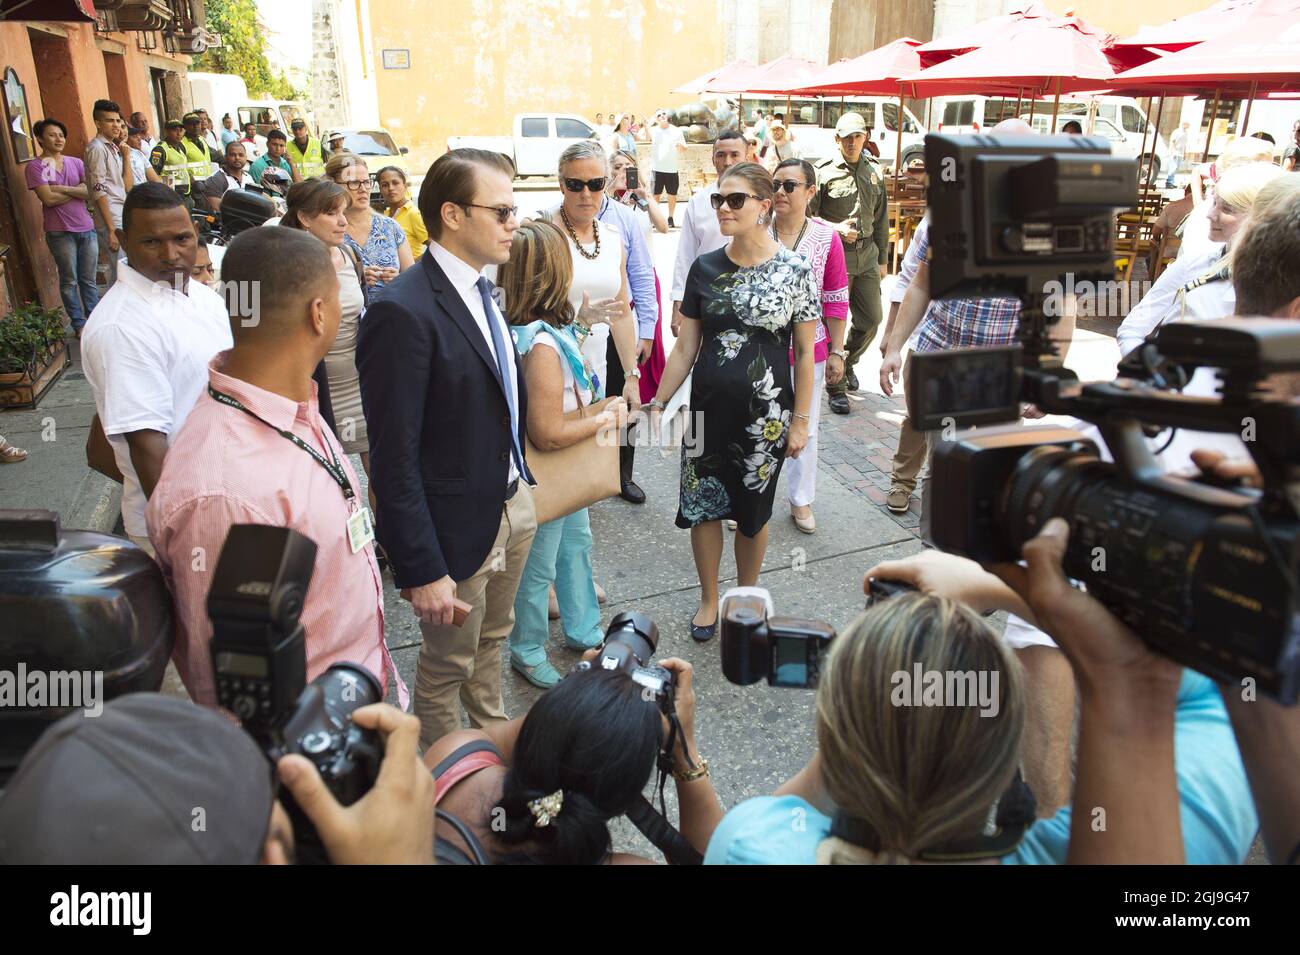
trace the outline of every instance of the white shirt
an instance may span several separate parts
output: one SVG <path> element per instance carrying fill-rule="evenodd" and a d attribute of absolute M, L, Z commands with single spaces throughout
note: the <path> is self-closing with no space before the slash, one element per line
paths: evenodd
<path fill-rule="evenodd" d="M 483 300 L 476 283 L 482 274 L 431 238 L 428 247 L 435 260 L 465 304 L 479 329 L 495 362 L 497 356 L 488 322 L 492 321 L 497 324 L 503 343 L 513 342 L 508 324 L 494 303 L 491 318 L 484 313 Z M 506 363 L 508 368 L 510 391 L 513 403 L 512 411 L 516 420 L 520 418 L 518 411 L 518 378 L 516 370 L 516 356 L 513 348 L 507 347 Z M 519 472 L 511 453 L 507 485 L 519 477 Z"/>
<path fill-rule="evenodd" d="M 1180 257 L 1170 264 L 1140 302 L 1129 312 L 1117 331 L 1117 341 L 1122 355 L 1126 355 L 1141 343 L 1152 330 L 1169 321 L 1225 317 L 1232 314 L 1236 298 L 1225 301 L 1224 296 L 1234 296 L 1231 282 L 1216 282 L 1194 291 L 1184 298 L 1178 291 L 1187 283 L 1205 274 L 1223 257 L 1222 243 L 1213 243 L 1207 251 L 1185 258 Z"/>
<path fill-rule="evenodd" d="M 165 284 L 155 285 L 123 260 L 118 263 L 118 281 L 101 299 L 86 326 L 81 345 L 83 369 L 92 390 L 97 410 L 124 480 L 122 511 L 126 533 L 140 538 L 148 534 L 145 516 L 146 499 L 134 468 L 125 434 L 142 430 L 154 430 L 166 434 L 170 443 L 208 382 L 208 364 L 214 355 L 233 346 L 229 316 L 222 297 L 201 283 L 191 279 L 184 294 Z"/>
<path fill-rule="evenodd" d="M 590 302 L 617 297 L 622 289 L 624 281 L 622 232 L 612 221 L 595 219 L 594 225 L 600 235 L 600 255 L 593 261 L 580 254 L 571 238 L 565 232 L 573 264 L 573 276 L 567 297 L 575 312 L 581 307 L 584 293 Z M 590 333 L 582 344 L 581 351 L 602 383 L 607 381 L 607 361 L 610 326 L 604 323 L 593 325 Z M 547 218 L 553 220 L 559 213 L 558 205 L 546 213 Z"/>
<path fill-rule="evenodd" d="M 720 233 L 716 212 L 711 207 L 710 196 L 718 191 L 716 181 L 705 189 L 692 196 L 688 203 L 682 222 L 672 284 L 671 299 L 674 303 L 683 300 L 686 280 L 691 266 L 699 256 L 723 247 L 729 240 Z"/>
<path fill-rule="evenodd" d="M 661 129 L 657 124 L 651 128 L 652 160 L 652 170 L 658 172 L 675 173 L 679 171 L 679 155 L 676 146 L 685 144 L 684 134 L 680 128 L 671 124 Z"/>
<path fill-rule="evenodd" d="M 592 399 L 591 390 L 577 385 L 575 395 L 575 381 L 569 361 L 562 351 L 560 346 L 551 335 L 543 331 L 535 335 L 533 339 L 533 348 L 542 345 L 552 350 L 556 354 L 561 367 L 564 381 L 563 388 L 563 413 L 567 414 L 579 409 L 578 400 L 580 396 L 583 406 L 590 404 Z"/>
<path fill-rule="evenodd" d="M 224 174 L 229 189 L 241 189 L 246 185 L 254 185 L 251 175 L 248 172 L 246 166 L 241 175 L 241 179 L 237 180 L 226 171 L 224 167 L 219 170 Z"/>

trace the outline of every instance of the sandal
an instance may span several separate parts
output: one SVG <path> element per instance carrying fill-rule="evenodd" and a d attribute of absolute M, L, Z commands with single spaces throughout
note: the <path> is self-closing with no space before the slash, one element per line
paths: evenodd
<path fill-rule="evenodd" d="M 0 437 L 0 463 L 6 464 L 11 463 L 17 463 L 26 460 L 28 456 L 28 452 L 9 444 L 3 437 Z"/>
<path fill-rule="evenodd" d="M 528 665 L 511 656 L 510 660 L 512 668 L 522 675 L 528 682 L 542 689 L 549 689 L 557 685 L 561 679 L 561 675 L 547 659 L 538 664 Z"/>

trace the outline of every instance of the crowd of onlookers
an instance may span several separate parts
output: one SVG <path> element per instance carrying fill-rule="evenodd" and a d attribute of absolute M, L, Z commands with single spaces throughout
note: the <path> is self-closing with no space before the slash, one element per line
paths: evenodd
<path fill-rule="evenodd" d="M 861 115 L 845 113 L 835 129 L 840 155 L 813 165 L 788 149 L 783 122 L 766 121 L 759 157 L 741 131 L 723 130 L 711 148 L 717 178 L 686 204 L 665 315 L 649 236 L 676 226 L 657 206 L 658 185 L 685 147 L 663 111 L 651 127 L 653 185 L 630 183 L 638 125 L 620 114 L 602 140 L 573 144 L 558 159 L 559 203 L 521 222 L 508 159 L 487 151 L 455 149 L 433 162 L 416 198 L 395 166 L 371 173 L 362 157 L 298 131 L 268 135 L 256 163 L 289 164 L 285 215 L 234 239 L 215 268 L 193 225 L 196 187 L 221 174 L 224 189 L 243 187 L 253 138 L 188 117 L 158 145 L 105 100 L 85 163 L 62 154 L 66 131 L 55 119 L 36 124 L 44 152 L 28 178 L 43 204 L 97 408 L 95 467 L 122 480 L 125 533 L 157 559 L 176 603 L 175 667 L 193 703 L 140 694 L 109 703 L 101 720 L 60 722 L 34 747 L 0 803 L 0 855 L 7 861 L 293 861 L 294 833 L 255 744 L 218 716 L 207 601 L 211 568 L 233 524 L 289 526 L 317 542 L 315 572 L 301 608 L 308 680 L 340 661 L 365 666 L 413 717 L 379 704 L 355 715 L 387 743 L 380 780 L 358 803 L 341 807 L 300 757 L 281 759 L 277 777 L 316 826 L 333 861 L 643 862 L 612 851 L 609 820 L 637 809 L 657 768 L 675 778 L 681 837 L 706 863 L 1107 862 L 1241 863 L 1259 830 L 1274 862 L 1295 861 L 1300 847 L 1300 722 L 1296 712 L 1173 665 L 1062 574 L 1067 524 L 1053 521 L 1024 549 L 1025 565 L 986 568 L 936 551 L 863 569 L 866 577 L 908 582 L 920 592 L 877 605 L 840 630 L 817 687 L 812 761 L 771 794 L 723 807 L 698 739 L 695 671 L 686 659 L 657 660 L 675 679 L 674 719 L 622 669 L 558 669 L 549 649 L 552 618 L 566 647 L 591 660 L 605 641 L 588 508 L 612 490 L 588 491 L 585 468 L 616 442 L 618 496 L 635 506 L 647 500 L 634 475 L 636 446 L 665 441 L 666 425 L 687 406 L 675 526 L 688 531 L 700 585 L 698 609 L 679 626 L 701 647 L 718 645 L 721 554 L 730 531 L 740 586 L 758 584 L 782 471 L 791 522 L 812 535 L 820 400 L 856 387 L 853 366 L 883 326 L 881 386 L 888 395 L 913 351 L 1011 342 L 1020 308 L 1016 299 L 930 300 L 924 222 L 902 267 L 887 320 L 879 302 L 888 235 L 884 186 Z M 1236 145 L 1217 162 L 1199 250 L 1120 327 L 1121 348 L 1170 321 L 1241 313 L 1300 318 L 1300 279 L 1271 263 L 1300 257 L 1300 181 Z M 991 707 L 900 705 L 891 687 L 912 671 L 996 673 Z M 417 617 L 422 637 L 414 688 L 404 685 L 385 644 L 385 574 Z M 888 507 L 906 507 L 935 436 L 903 426 Z M 1229 448 L 1166 449 L 1163 460 L 1249 481 L 1259 476 Z M 525 715 L 509 720 L 502 692 L 503 664 L 546 692 Z M 115 279 L 100 299 L 92 267 L 99 242 L 110 243 Z M 209 797 L 230 808 L 196 836 L 187 815 Z M 67 830 L 125 818 L 121 838 L 71 839 Z M 1000 609 L 1014 616 L 1000 635 L 981 616 Z M 572 462 L 559 480 L 533 476 L 561 459 Z M 199 142 L 218 170 L 197 178 Z M 136 149 L 150 153 L 141 182 L 132 166 Z M 1029 133 L 1013 119 L 990 135 Z M 1073 321 L 1053 330 L 1067 349 Z M 179 750 L 205 753 L 199 770 Z"/>

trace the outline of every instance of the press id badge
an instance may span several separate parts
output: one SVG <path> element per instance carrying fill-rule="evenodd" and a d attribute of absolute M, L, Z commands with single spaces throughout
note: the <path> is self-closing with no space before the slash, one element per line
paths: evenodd
<path fill-rule="evenodd" d="M 375 540 L 373 524 L 370 509 L 366 506 L 362 506 L 347 519 L 347 533 L 352 552 L 356 553 Z"/>

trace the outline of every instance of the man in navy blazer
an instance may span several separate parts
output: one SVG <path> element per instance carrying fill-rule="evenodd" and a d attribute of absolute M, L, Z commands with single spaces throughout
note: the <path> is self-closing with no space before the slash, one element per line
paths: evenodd
<path fill-rule="evenodd" d="M 415 705 L 424 747 L 460 727 L 458 696 L 472 727 L 506 719 L 501 692 L 501 641 L 511 633 L 515 595 L 537 525 L 524 453 L 527 395 L 508 325 L 491 296 L 492 284 L 480 274 L 487 265 L 507 262 L 517 221 L 512 188 L 513 170 L 503 156 L 482 150 L 458 149 L 441 156 L 431 167 L 419 194 L 419 207 L 432 240 L 418 264 L 391 282 L 366 312 L 360 328 L 356 356 L 371 454 L 371 485 L 376 495 L 377 531 L 398 586 L 419 618 L 423 639 L 417 670 Z M 459 628 L 453 624 L 453 601 L 458 598 L 474 608 Z"/>

